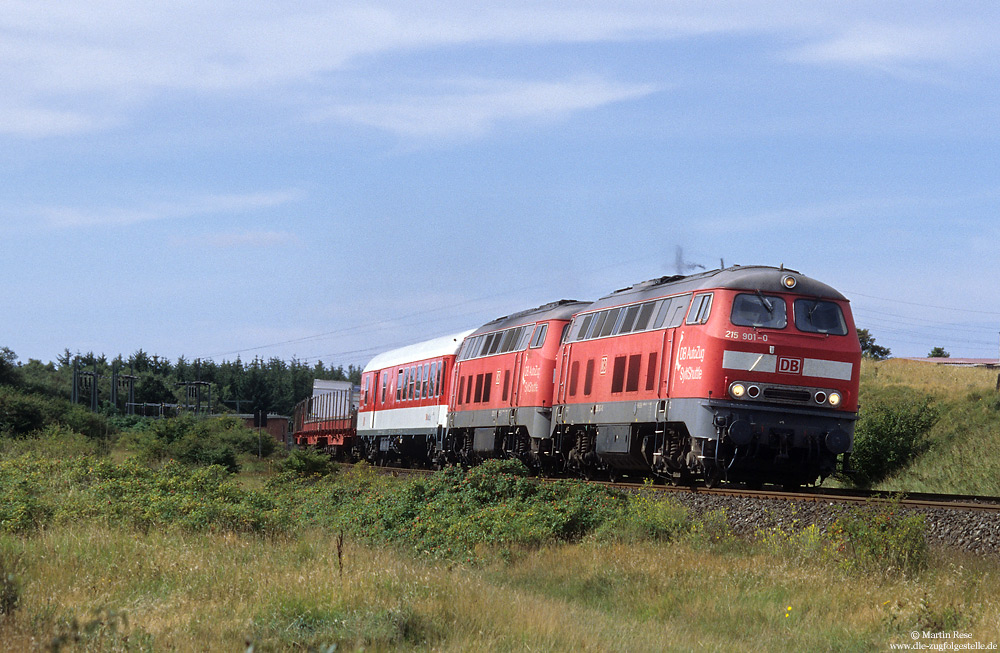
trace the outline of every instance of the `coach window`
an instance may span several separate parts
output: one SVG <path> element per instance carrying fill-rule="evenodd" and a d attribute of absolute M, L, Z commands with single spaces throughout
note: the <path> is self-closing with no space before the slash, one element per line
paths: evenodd
<path fill-rule="evenodd" d="M 398 375 L 396 387 L 396 400 L 397 402 L 402 400 L 402 393 L 404 386 L 404 371 L 405 370 L 401 369 L 398 371 Z"/>
<path fill-rule="evenodd" d="M 386 401 L 386 397 L 388 382 L 388 375 L 383 373 L 382 377 L 381 396 L 381 402 L 383 405 Z"/>
<path fill-rule="evenodd" d="M 534 338 L 531 344 L 531 348 L 538 348 L 543 346 L 546 338 L 548 324 L 546 323 L 540 325 L 536 330 Z"/>
<path fill-rule="evenodd" d="M 422 398 L 426 398 L 430 396 L 429 386 L 430 382 L 430 363 L 425 363 L 423 367 L 423 375 L 421 387 L 421 392 Z"/>
<path fill-rule="evenodd" d="M 740 294 L 735 297 L 731 314 L 731 322 L 737 326 L 747 326 L 757 328 L 763 328 L 784 329 L 787 324 L 786 306 L 783 298 L 776 296 L 767 296 L 758 292 L 753 294 Z"/>
<path fill-rule="evenodd" d="M 688 316 L 687 324 L 691 325 L 696 324 L 705 324 L 708 320 L 712 302 L 712 294 L 708 293 L 695 296 L 690 312 Z"/>

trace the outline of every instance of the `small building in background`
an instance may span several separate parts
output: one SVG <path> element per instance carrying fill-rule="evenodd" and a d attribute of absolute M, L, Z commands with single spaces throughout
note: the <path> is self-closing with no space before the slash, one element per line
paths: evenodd
<path fill-rule="evenodd" d="M 268 413 L 267 418 L 267 425 L 260 427 L 262 431 L 270 434 L 273 438 L 279 442 L 288 444 L 290 418 L 286 416 Z M 259 428 L 255 424 L 255 414 L 237 414 L 236 417 L 241 420 L 246 427 L 255 431 Z"/>

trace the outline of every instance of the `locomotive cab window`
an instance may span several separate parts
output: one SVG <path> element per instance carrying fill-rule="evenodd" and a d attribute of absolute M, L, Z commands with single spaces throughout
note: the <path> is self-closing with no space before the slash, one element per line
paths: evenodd
<path fill-rule="evenodd" d="M 751 294 L 738 294 L 734 300 L 731 315 L 731 323 L 737 326 L 746 326 L 758 328 L 784 329 L 787 324 L 786 306 L 783 297 L 767 295 L 758 292 Z"/>
<path fill-rule="evenodd" d="M 793 305 L 794 319 L 796 328 L 802 332 L 836 335 L 847 335 L 848 329 L 841 308 L 834 302 L 810 299 L 796 299 Z"/>

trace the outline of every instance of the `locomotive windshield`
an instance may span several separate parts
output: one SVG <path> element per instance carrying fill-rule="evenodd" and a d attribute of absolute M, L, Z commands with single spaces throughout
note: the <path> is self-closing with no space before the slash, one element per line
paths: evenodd
<path fill-rule="evenodd" d="M 783 329 L 787 324 L 786 306 L 784 300 L 777 296 L 766 296 L 758 292 L 754 294 L 738 294 L 734 300 L 731 315 L 731 321 L 734 325 L 761 328 Z"/>
<path fill-rule="evenodd" d="M 801 331 L 805 332 L 838 335 L 845 335 L 849 332 L 841 309 L 836 303 L 828 301 L 808 299 L 796 299 L 793 305 L 795 326 Z"/>

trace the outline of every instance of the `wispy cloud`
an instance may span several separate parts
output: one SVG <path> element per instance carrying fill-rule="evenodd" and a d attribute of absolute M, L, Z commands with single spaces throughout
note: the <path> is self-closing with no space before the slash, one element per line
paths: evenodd
<path fill-rule="evenodd" d="M 963 35 L 945 26 L 916 26 L 877 24 L 851 26 L 826 38 L 822 38 L 791 51 L 788 56 L 790 60 L 802 63 L 862 65 L 882 66 L 923 61 L 948 61 L 967 54 L 970 43 L 963 42 Z"/>
<path fill-rule="evenodd" d="M 300 238 L 295 233 L 279 231 L 250 230 L 252 231 L 238 231 L 202 234 L 195 236 L 172 236 L 169 241 L 171 245 L 182 247 L 198 247 L 214 249 L 241 249 L 254 247 L 263 248 L 285 247 L 302 243 Z"/>
<path fill-rule="evenodd" d="M 207 3 L 167 3 L 137 0 L 124 7 L 116 0 L 35 2 L 8 0 L 0 17 L 0 85 L 18 92 L 0 97 L 0 133 L 28 137 L 56 136 L 100 130 L 122 122 L 139 108 L 180 92 L 215 95 L 237 93 L 273 98 L 275 89 L 293 89 L 300 104 L 292 110 L 306 112 L 331 94 L 330 74 L 337 73 L 341 100 L 327 103 L 339 117 L 369 123 L 401 133 L 432 135 L 447 131 L 432 128 L 435 121 L 474 134 L 505 118 L 536 119 L 547 102 L 562 111 L 583 110 L 609 102 L 643 96 L 646 87 L 612 82 L 511 82 L 512 88 L 401 98 L 398 102 L 346 101 L 347 97 L 365 97 L 366 71 L 372 63 L 453 49 L 527 45 L 544 47 L 587 43 L 662 42 L 711 34 L 766 35 L 776 52 L 795 42 L 785 59 L 801 65 L 879 65 L 976 59 L 994 67 L 1000 40 L 995 12 L 953 13 L 949 23 L 942 24 L 940 3 L 910 2 L 905 13 L 882 9 L 867 2 L 767 0 L 743 2 L 619 0 L 570 3 L 555 0 L 525 5 L 496 0 L 471 3 L 454 0 L 432 3 L 386 1 L 376 3 L 309 1 L 279 5 L 229 0 Z M 594 103 L 571 97 L 580 90 L 596 93 Z M 524 79 L 537 77 L 524 67 L 512 75 Z M 468 110 L 467 119 L 456 119 L 454 110 Z M 433 86 L 433 69 L 426 76 Z"/>
<path fill-rule="evenodd" d="M 240 214 L 281 206 L 299 199 L 302 194 L 296 190 L 241 194 L 221 194 L 128 207 L 114 207 L 84 208 L 61 206 L 38 207 L 25 213 L 33 214 L 44 225 L 54 228 L 68 228 L 110 226 L 125 226 L 145 222 L 188 219 L 198 217 Z"/>
<path fill-rule="evenodd" d="M 379 102 L 340 104 L 312 113 L 313 120 L 338 119 L 350 121 L 413 137 L 470 136 L 482 134 L 501 122 L 516 120 L 552 121 L 562 119 L 573 112 L 644 97 L 656 92 L 658 88 L 651 84 L 625 84 L 592 78 L 579 78 L 565 81 L 551 82 L 495 80 L 465 80 L 446 84 L 426 84 L 427 92 Z"/>

